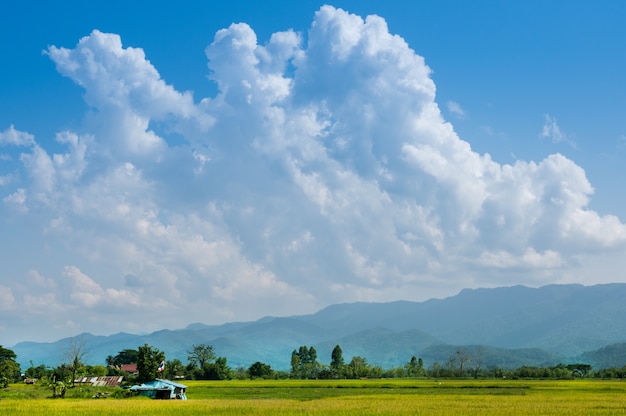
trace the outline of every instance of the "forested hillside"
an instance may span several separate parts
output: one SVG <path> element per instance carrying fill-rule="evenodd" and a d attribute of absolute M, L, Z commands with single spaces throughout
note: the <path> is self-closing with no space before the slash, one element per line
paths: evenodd
<path fill-rule="evenodd" d="M 137 335 L 121 333 L 109 336 L 80 335 L 88 352 L 84 360 L 94 364 L 102 364 L 107 356 L 129 348 L 150 344 L 165 352 L 168 359 L 186 360 L 191 345 L 204 343 L 213 345 L 218 356 L 227 357 L 230 367 L 247 366 L 259 360 L 277 369 L 289 369 L 291 352 L 300 345 L 316 346 L 320 362 L 329 362 L 334 345 L 341 345 L 347 359 L 356 356 L 364 357 L 372 364 L 386 368 L 403 365 L 414 355 L 423 358 L 425 364 L 444 363 L 460 348 L 486 367 L 514 368 L 526 365 L 552 365 L 562 362 L 588 361 L 595 366 L 620 367 L 626 364 L 622 343 L 626 342 L 626 283 L 586 287 L 578 285 L 553 285 L 540 288 L 531 288 L 520 286 L 491 289 L 465 290 L 453 297 L 422 302 L 361 303 L 334 305 L 311 315 L 286 317 L 267 317 L 254 322 L 215 325 L 193 324 L 184 329 L 159 331 L 148 335 Z M 65 339 L 52 343 L 20 343 L 12 347 L 23 367 L 31 361 L 36 364 L 56 365 L 71 340 Z"/>

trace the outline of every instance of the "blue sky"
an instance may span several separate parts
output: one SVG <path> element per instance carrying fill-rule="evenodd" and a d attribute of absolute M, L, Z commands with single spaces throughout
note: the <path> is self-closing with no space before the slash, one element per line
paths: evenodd
<path fill-rule="evenodd" d="M 0 333 L 4 346 L 23 340 L 52 340 L 86 331 L 98 334 L 178 328 L 193 322 L 215 323 L 312 312 L 335 302 L 418 300 L 453 295 L 463 288 L 562 283 L 592 284 L 625 281 L 626 205 L 623 190 L 626 149 L 626 35 L 624 2 L 544 2 L 338 1 L 327 6 L 317 1 L 221 2 L 65 2 L 60 6 L 41 1 L 6 1 L 0 8 L 1 67 L 0 94 L 0 290 Z"/>

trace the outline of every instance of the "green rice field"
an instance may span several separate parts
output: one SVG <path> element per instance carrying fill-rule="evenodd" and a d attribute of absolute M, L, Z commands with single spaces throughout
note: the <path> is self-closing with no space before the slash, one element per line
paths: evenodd
<path fill-rule="evenodd" d="M 66 399 L 51 399 L 49 391 L 37 386 L 15 385 L 0 391 L 0 415 L 31 415 L 36 414 L 69 415 L 271 415 L 480 415 L 626 415 L 626 381 L 579 380 L 561 381 L 537 380 L 433 380 L 395 379 L 391 380 L 351 380 L 331 381 L 327 380 L 241 381 L 184 381 L 188 386 L 188 401 L 161 401 L 142 398 L 114 398 L 112 393 L 107 399 L 92 399 L 92 395 L 101 390 L 90 388 L 69 390 Z"/>

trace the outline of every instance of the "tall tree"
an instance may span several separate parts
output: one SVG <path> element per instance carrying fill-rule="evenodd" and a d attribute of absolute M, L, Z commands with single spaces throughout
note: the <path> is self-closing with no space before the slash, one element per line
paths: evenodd
<path fill-rule="evenodd" d="M 342 350 L 340 346 L 336 345 L 332 351 L 331 356 L 331 361 L 330 366 L 331 370 L 336 374 L 334 375 L 339 375 L 340 372 L 345 363 Z"/>
<path fill-rule="evenodd" d="M 111 356 L 113 355 L 108 355 L 105 360 L 105 363 L 107 367 L 115 367 L 115 357 Z"/>
<path fill-rule="evenodd" d="M 74 381 L 84 368 L 84 359 L 87 354 L 86 344 L 84 340 L 79 338 L 72 338 L 67 350 L 64 353 L 64 361 L 62 364 L 68 372 L 67 378 L 70 378 L 64 382 L 74 387 Z"/>
<path fill-rule="evenodd" d="M 138 348 L 138 361 L 137 359 L 138 381 L 141 382 L 150 381 L 156 378 L 158 373 L 158 369 L 161 362 L 165 360 L 165 354 L 159 350 L 151 347 L 147 344 L 143 344 L 145 345 Z"/>
<path fill-rule="evenodd" d="M 464 375 L 464 369 L 470 362 L 470 357 L 469 355 L 464 349 L 458 348 L 455 353 L 456 353 L 457 361 L 459 365 L 459 377 L 463 377 Z"/>
<path fill-rule="evenodd" d="M 299 353 L 295 350 L 292 351 L 291 360 L 291 371 L 292 377 L 297 378 L 299 377 L 300 365 L 301 362 Z"/>
<path fill-rule="evenodd" d="M 567 365 L 567 369 L 571 371 L 572 371 L 572 375 L 575 377 L 577 376 L 581 378 L 585 377 L 592 368 L 592 366 L 588 364 L 576 363 L 575 364 L 571 364 Z"/>
<path fill-rule="evenodd" d="M 317 361 L 317 353 L 314 347 L 300 346 L 296 353 L 295 349 L 292 353 L 291 365 L 292 363 L 292 376 L 294 377 L 308 379 L 313 378 L 317 378 L 320 370 L 320 365 Z"/>
<path fill-rule="evenodd" d="M 418 358 L 417 371 L 417 376 L 421 376 L 420 377 L 425 375 L 424 363 L 422 357 Z"/>
<path fill-rule="evenodd" d="M 212 345 L 204 344 L 200 344 L 198 345 L 193 345 L 191 351 L 188 351 L 188 360 L 190 364 L 196 366 L 201 370 L 205 367 L 205 364 L 211 363 L 216 357 L 214 350 Z"/>
<path fill-rule="evenodd" d="M 474 356 L 472 360 L 471 360 L 473 364 L 473 368 L 472 370 L 474 378 L 477 379 L 479 376 L 483 363 L 483 359 L 485 351 L 485 347 L 481 345 L 477 349 L 474 354 Z"/>
<path fill-rule="evenodd" d="M 0 361 L 2 361 L 6 359 L 15 360 L 17 356 L 13 350 L 6 348 L 5 348 L 0 345 Z"/>
<path fill-rule="evenodd" d="M 214 363 L 206 363 L 203 368 L 203 377 L 201 378 L 212 380 L 225 380 L 231 378 L 231 370 L 227 363 L 227 359 L 224 357 L 218 357 Z"/>
<path fill-rule="evenodd" d="M 418 363 L 417 358 L 416 356 L 412 356 L 410 361 L 406 364 L 406 368 L 408 377 L 415 377 L 417 374 L 417 369 Z"/>
<path fill-rule="evenodd" d="M 6 388 L 11 383 L 17 381 L 21 374 L 20 366 L 15 360 L 17 356 L 14 351 L 0 346 L 0 387 Z"/>
<path fill-rule="evenodd" d="M 317 352 L 316 350 L 312 345 L 309 350 L 309 358 L 308 362 L 311 363 L 316 363 L 317 361 Z"/>
<path fill-rule="evenodd" d="M 358 356 L 352 358 L 349 364 L 350 369 L 351 367 L 352 374 L 354 378 L 361 378 L 369 376 L 370 368 L 369 364 L 365 358 Z"/>
<path fill-rule="evenodd" d="M 124 349 L 117 354 L 113 359 L 115 366 L 120 366 L 124 364 L 136 364 L 138 361 L 138 351 L 133 349 Z"/>
<path fill-rule="evenodd" d="M 309 349 L 306 345 L 304 346 L 300 346 L 298 351 L 298 355 L 300 359 L 300 363 L 303 364 L 308 364 L 310 361 Z"/>

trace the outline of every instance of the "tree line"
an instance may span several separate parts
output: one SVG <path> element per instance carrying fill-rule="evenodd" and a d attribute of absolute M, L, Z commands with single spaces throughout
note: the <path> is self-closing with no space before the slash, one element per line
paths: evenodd
<path fill-rule="evenodd" d="M 610 368 L 593 371 L 591 365 L 582 363 L 541 367 L 525 366 L 512 370 L 507 370 L 496 367 L 483 368 L 481 355 L 472 356 L 462 348 L 458 348 L 445 363 L 435 362 L 427 369 L 421 357 L 413 356 L 402 366 L 386 369 L 369 363 L 365 357 L 353 356 L 347 363 L 338 344 L 332 351 L 328 365 L 320 363 L 316 349 L 312 346 L 301 346 L 291 352 L 290 371 L 272 369 L 269 364 L 258 361 L 248 367 L 230 368 L 225 357 L 217 357 L 212 344 L 193 344 L 189 350 L 186 365 L 180 359 L 166 360 L 165 353 L 147 344 L 133 349 L 127 349 L 106 357 L 104 365 L 84 365 L 85 345 L 77 341 L 71 343 L 59 365 L 54 368 L 32 364 L 23 373 L 16 360 L 17 356 L 12 350 L 0 346 L 0 387 L 7 387 L 9 383 L 37 380 L 52 389 L 53 396 L 64 397 L 67 389 L 73 387 L 76 379 L 83 377 L 123 375 L 127 383 L 141 383 L 157 378 L 211 380 L 240 379 L 285 379 L 289 378 L 306 379 L 412 378 L 543 378 L 557 379 L 580 378 L 626 378 L 626 368 Z M 125 364 L 135 366 L 137 371 L 129 372 Z"/>
<path fill-rule="evenodd" d="M 369 364 L 365 357 L 355 356 L 346 364 L 341 347 L 338 344 L 332 351 L 330 364 L 326 366 L 316 361 L 317 354 L 314 347 L 301 346 L 298 350 L 292 351 L 291 370 L 289 377 L 303 379 L 347 379 L 370 378 L 473 378 L 548 379 L 597 378 L 626 378 L 626 367 L 605 369 L 593 371 L 591 365 L 582 363 L 564 364 L 544 367 L 526 366 L 511 370 L 507 370 L 496 367 L 483 368 L 482 354 L 473 357 L 466 351 L 461 348 L 457 349 L 445 363 L 434 362 L 429 368 L 425 367 L 423 359 L 419 357 L 413 356 L 402 366 L 385 369 L 379 366 Z"/>

